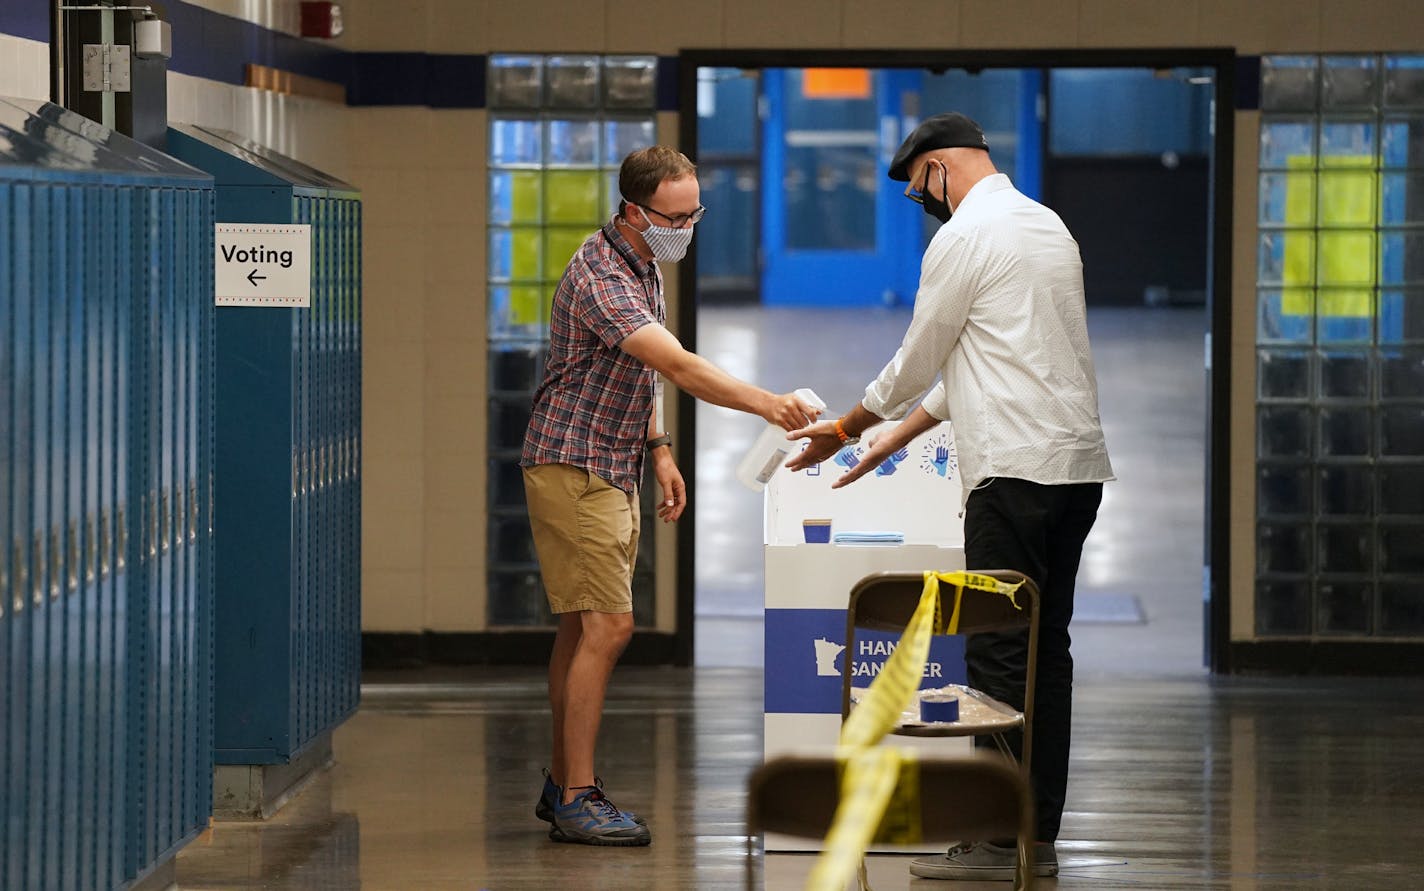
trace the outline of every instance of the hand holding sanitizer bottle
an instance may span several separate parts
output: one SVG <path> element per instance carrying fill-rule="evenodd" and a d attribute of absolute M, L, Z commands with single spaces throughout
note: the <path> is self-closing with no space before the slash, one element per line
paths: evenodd
<path fill-rule="evenodd" d="M 787 439 L 787 431 L 775 424 L 768 424 L 738 465 L 735 475 L 742 484 L 754 491 L 762 491 L 769 480 L 788 460 L 795 443 Z M 795 390 L 796 395 L 818 410 L 825 411 L 826 405 L 809 387 Z"/>

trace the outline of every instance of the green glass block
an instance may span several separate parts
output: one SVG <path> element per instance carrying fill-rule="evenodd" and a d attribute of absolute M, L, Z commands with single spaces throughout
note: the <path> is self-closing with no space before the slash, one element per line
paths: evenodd
<path fill-rule="evenodd" d="M 569 261 L 578 250 L 589 233 L 583 229 L 549 229 L 545 231 L 544 246 L 544 278 L 551 280 L 560 280 Z"/>
<path fill-rule="evenodd" d="M 545 172 L 547 218 L 550 223 L 571 225 L 596 226 L 601 221 L 599 201 L 600 175 L 599 171 L 577 170 L 552 171 Z"/>
<path fill-rule="evenodd" d="M 541 233 L 539 229 L 525 228 L 511 229 L 511 279 L 522 281 L 536 280 L 540 278 L 540 263 Z"/>
<path fill-rule="evenodd" d="M 1376 282 L 1375 269 L 1375 237 L 1373 232 L 1368 230 L 1348 230 L 1344 231 L 1321 231 L 1318 235 L 1317 281 L 1321 285 L 1372 285 Z"/>

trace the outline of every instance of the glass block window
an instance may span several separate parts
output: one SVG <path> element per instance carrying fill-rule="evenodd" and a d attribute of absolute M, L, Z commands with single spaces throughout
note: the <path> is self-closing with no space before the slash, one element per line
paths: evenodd
<path fill-rule="evenodd" d="M 1256 632 L 1263 636 L 1424 637 L 1424 55 L 1267 56 L 1262 62 L 1257 259 L 1257 489 Z"/>
<path fill-rule="evenodd" d="M 488 473 L 489 525 L 488 616 L 491 627 L 551 625 L 529 529 L 519 458 L 534 390 L 542 379 L 552 296 L 567 263 L 585 239 L 609 218 L 618 206 L 617 171 L 624 156 L 655 141 L 656 58 L 646 56 L 548 55 L 515 54 L 490 56 L 487 82 L 489 115 L 488 322 L 489 342 Z M 653 623 L 653 486 L 644 485 L 642 542 L 634 587 L 634 616 L 640 626 Z"/>

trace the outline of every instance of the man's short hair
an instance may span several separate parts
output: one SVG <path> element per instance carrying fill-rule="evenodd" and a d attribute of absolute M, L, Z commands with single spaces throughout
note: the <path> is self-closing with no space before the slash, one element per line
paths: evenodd
<path fill-rule="evenodd" d="M 650 200 L 662 182 L 695 175 L 696 167 L 684 154 L 669 146 L 655 145 L 631 153 L 623 160 L 619 175 L 619 190 L 623 199 L 636 204 L 643 205 Z"/>

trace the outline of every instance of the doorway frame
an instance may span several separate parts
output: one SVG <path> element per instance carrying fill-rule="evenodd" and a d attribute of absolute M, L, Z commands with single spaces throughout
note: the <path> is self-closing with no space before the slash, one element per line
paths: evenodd
<path fill-rule="evenodd" d="M 824 67 L 956 69 L 1015 68 L 1210 68 L 1213 72 L 1211 188 L 1209 199 L 1207 339 L 1210 345 L 1206 373 L 1208 421 L 1204 515 L 1204 663 L 1211 673 L 1230 673 L 1230 445 L 1233 189 L 1237 54 L 1229 46 L 1186 49 L 885 50 L 813 49 L 795 50 L 733 49 L 682 50 L 677 57 L 679 146 L 695 161 L 698 134 L 697 71 L 704 67 L 755 69 Z M 695 512 L 677 526 L 675 663 L 690 666 L 694 659 L 696 524 Z M 696 244 L 678 269 L 679 294 L 677 320 L 679 337 L 690 350 L 697 350 Z M 680 468 L 690 494 L 696 489 L 696 414 L 694 397 L 679 392 L 678 441 L 686 444 Z"/>

